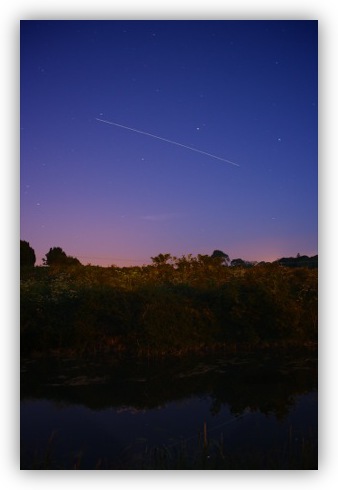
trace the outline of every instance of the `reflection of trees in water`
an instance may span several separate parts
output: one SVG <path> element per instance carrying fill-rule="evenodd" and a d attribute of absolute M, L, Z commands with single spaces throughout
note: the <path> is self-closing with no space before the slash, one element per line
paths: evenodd
<path fill-rule="evenodd" d="M 299 356 L 285 355 L 274 356 L 270 353 L 269 357 L 240 357 L 228 359 L 176 359 L 147 363 L 135 361 L 126 363 L 69 361 L 37 361 L 29 365 L 22 375 L 21 382 L 22 398 L 40 398 L 49 399 L 62 404 L 80 404 L 94 410 L 103 410 L 109 408 L 129 407 L 134 410 L 145 410 L 159 407 L 171 402 L 202 395 L 210 396 L 212 400 L 210 412 L 216 415 L 226 404 L 234 415 L 240 415 L 247 409 L 267 414 L 272 413 L 281 420 L 287 415 L 294 402 L 295 396 L 311 391 L 317 387 L 317 361 L 314 355 Z"/>
<path fill-rule="evenodd" d="M 258 411 L 267 415 L 273 413 L 280 421 L 286 416 L 294 404 L 294 397 L 316 389 L 317 385 L 317 361 L 314 357 L 282 360 L 275 359 L 271 357 L 259 362 L 253 362 L 239 369 L 233 369 L 230 376 L 225 379 L 219 378 L 218 382 L 214 383 L 212 392 L 210 394 L 213 400 L 211 411 L 214 415 L 221 410 L 222 405 L 228 404 L 231 412 L 235 415 L 240 415 L 247 409 Z"/>
<path fill-rule="evenodd" d="M 247 408 L 251 411 L 259 411 L 265 414 L 273 413 L 279 419 L 286 417 L 290 409 L 294 403 L 294 396 L 302 393 L 306 393 L 308 390 L 304 385 L 303 388 L 292 386 L 285 380 L 284 382 L 276 381 L 276 384 L 258 383 L 240 383 L 236 384 L 232 383 L 217 386 L 213 393 L 211 394 L 213 401 L 210 411 L 216 415 L 221 409 L 223 405 L 228 404 L 231 412 L 235 415 L 241 415 Z"/>

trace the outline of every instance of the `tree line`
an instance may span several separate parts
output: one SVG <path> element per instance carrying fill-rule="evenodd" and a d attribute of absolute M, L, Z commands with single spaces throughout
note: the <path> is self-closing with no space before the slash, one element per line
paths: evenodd
<path fill-rule="evenodd" d="M 179 258 L 175 257 L 168 253 L 164 254 L 161 253 L 157 256 L 151 258 L 153 265 L 156 266 L 170 265 L 176 268 L 180 268 L 186 262 L 197 260 L 204 263 L 208 262 L 225 266 L 246 268 L 264 264 L 267 262 L 248 261 L 238 258 L 231 260 L 229 255 L 220 250 L 214 250 L 210 256 L 206 255 L 198 254 L 197 259 L 193 258 L 191 254 Z M 75 257 L 67 255 L 61 247 L 51 247 L 43 259 L 43 266 L 82 266 L 81 262 Z M 318 268 L 318 255 L 310 257 L 298 253 L 296 257 L 282 258 L 275 261 L 278 265 L 289 267 L 299 267 Z M 26 240 L 20 240 L 20 267 L 34 267 L 36 262 L 36 255 L 34 250 Z"/>

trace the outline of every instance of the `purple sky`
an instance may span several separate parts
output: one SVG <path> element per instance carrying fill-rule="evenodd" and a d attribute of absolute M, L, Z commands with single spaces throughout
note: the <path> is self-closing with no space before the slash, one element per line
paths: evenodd
<path fill-rule="evenodd" d="M 21 239 L 29 241 L 36 253 L 38 265 L 51 246 L 61 246 L 67 254 L 78 257 L 81 262 L 103 265 L 141 265 L 158 253 L 185 254 L 211 253 L 215 249 L 224 250 L 232 259 L 271 260 L 300 253 L 314 256 L 317 252 L 317 123 L 317 21 L 22 21 L 21 27 Z M 158 136 L 162 139 L 101 122 L 97 118 Z M 195 151 L 191 147 L 233 162 L 238 166 Z"/>

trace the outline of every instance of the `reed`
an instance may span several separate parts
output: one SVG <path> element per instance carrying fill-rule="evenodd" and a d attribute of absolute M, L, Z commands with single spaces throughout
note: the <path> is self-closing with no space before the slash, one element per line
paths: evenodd
<path fill-rule="evenodd" d="M 254 447 L 250 447 L 229 451 L 225 444 L 222 433 L 219 438 L 208 440 L 206 421 L 203 425 L 203 438 L 197 437 L 192 445 L 187 439 L 175 444 L 150 447 L 147 443 L 142 451 L 132 447 L 127 448 L 116 461 L 111 462 L 101 459 L 90 467 L 86 466 L 82 460 L 83 452 L 70 459 L 69 465 L 59 465 L 53 456 L 52 449 L 54 438 L 53 434 L 48 442 L 45 456 L 39 461 L 35 458 L 31 465 L 26 465 L 20 469 L 57 469 L 66 470 L 70 469 L 77 470 L 85 469 L 106 470 L 249 470 L 318 470 L 318 446 L 317 439 L 311 434 L 304 436 L 299 440 L 292 436 L 292 427 L 290 426 L 288 439 L 285 444 L 278 447 L 261 450 Z"/>

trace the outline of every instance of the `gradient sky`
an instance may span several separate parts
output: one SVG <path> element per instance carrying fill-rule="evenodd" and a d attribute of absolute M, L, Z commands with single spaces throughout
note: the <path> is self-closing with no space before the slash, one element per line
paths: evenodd
<path fill-rule="evenodd" d="M 159 253 L 184 254 L 211 254 L 214 249 L 224 250 L 232 259 L 269 260 L 298 254 L 317 254 L 318 114 L 317 99 L 317 21 L 21 21 L 21 239 L 29 241 L 36 253 L 38 265 L 51 247 L 61 246 L 67 254 L 77 257 L 81 262 L 102 265 L 142 265 Z M 235 162 L 238 166 L 144 134 L 101 122 L 97 118 L 138 130 Z"/>

